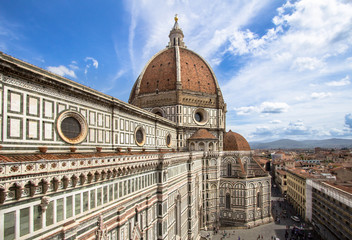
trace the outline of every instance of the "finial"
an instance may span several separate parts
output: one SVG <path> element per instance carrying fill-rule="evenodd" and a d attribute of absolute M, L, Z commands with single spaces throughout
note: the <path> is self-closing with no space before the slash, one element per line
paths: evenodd
<path fill-rule="evenodd" d="M 176 23 L 178 20 L 178 14 L 175 14 L 175 18 L 174 19 Z"/>

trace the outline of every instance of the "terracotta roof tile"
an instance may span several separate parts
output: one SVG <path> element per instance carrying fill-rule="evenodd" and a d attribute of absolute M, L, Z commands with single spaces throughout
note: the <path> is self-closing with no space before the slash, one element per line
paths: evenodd
<path fill-rule="evenodd" d="M 192 135 L 189 139 L 191 140 L 202 139 L 209 139 L 214 140 L 212 139 L 217 139 L 214 135 L 207 130 L 205 129 L 200 129 Z"/>
<path fill-rule="evenodd" d="M 177 75 L 176 62 L 176 52 L 174 47 L 159 52 L 147 65 L 144 72 L 138 79 L 132 90 L 129 101 L 132 102 L 136 96 L 136 85 L 140 80 L 138 96 L 139 95 L 154 93 L 159 92 L 164 92 L 176 90 Z M 217 85 L 215 76 L 204 59 L 195 53 L 185 48 L 180 48 L 179 52 L 180 54 L 180 72 L 181 86 L 182 90 L 187 90 L 195 92 L 200 92 L 210 94 L 217 94 Z"/>
<path fill-rule="evenodd" d="M 162 52 L 158 55 L 151 61 L 147 67 L 141 80 L 139 94 L 150 93 L 155 93 L 157 88 L 159 92 L 165 91 L 176 90 L 176 60 L 175 51 L 174 47 Z"/>
<path fill-rule="evenodd" d="M 223 146 L 224 151 L 250 151 L 250 147 L 248 143 L 244 137 L 237 133 L 233 132 L 230 129 L 230 131 L 224 134 L 224 148 Z"/>
<path fill-rule="evenodd" d="M 180 48 L 181 70 L 181 75 L 182 89 L 211 94 L 216 94 L 216 85 L 215 80 L 212 73 L 205 62 L 196 54 L 186 49 Z"/>

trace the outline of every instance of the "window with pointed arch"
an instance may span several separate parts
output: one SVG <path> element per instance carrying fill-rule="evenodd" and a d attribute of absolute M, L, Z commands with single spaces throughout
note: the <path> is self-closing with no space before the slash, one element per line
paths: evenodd
<path fill-rule="evenodd" d="M 225 205 L 226 209 L 230 209 L 231 207 L 231 198 L 229 193 L 227 193 L 226 196 Z"/>
<path fill-rule="evenodd" d="M 174 214 L 175 218 L 175 235 L 177 236 L 181 236 L 181 198 L 179 194 L 175 200 Z"/>
<path fill-rule="evenodd" d="M 227 174 L 228 176 L 232 176 L 232 166 L 230 162 L 228 163 L 227 164 Z"/>
<path fill-rule="evenodd" d="M 260 192 L 257 192 L 257 207 L 260 208 L 262 207 L 261 195 Z"/>

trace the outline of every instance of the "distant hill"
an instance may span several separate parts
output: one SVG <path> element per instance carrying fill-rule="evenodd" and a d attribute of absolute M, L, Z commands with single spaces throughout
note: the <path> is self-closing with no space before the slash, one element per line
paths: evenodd
<path fill-rule="evenodd" d="M 294 148 L 298 149 L 313 148 L 317 147 L 326 148 L 352 148 L 352 139 L 340 139 L 332 138 L 334 139 L 318 140 L 307 140 L 299 141 L 287 139 L 283 139 L 275 141 L 269 142 L 249 142 L 251 149 L 294 149 Z"/>

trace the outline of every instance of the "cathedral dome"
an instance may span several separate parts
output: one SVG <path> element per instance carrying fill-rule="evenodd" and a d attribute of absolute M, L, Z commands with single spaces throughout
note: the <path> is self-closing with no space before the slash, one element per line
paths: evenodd
<path fill-rule="evenodd" d="M 219 86 L 215 75 L 208 63 L 200 56 L 196 53 L 186 48 L 183 39 L 183 33 L 178 24 L 177 19 L 175 19 L 175 24 L 169 35 L 170 41 L 166 49 L 162 50 L 153 56 L 146 65 L 136 81 L 130 94 L 129 103 L 133 104 L 140 107 L 147 107 L 147 108 L 166 105 L 183 104 L 204 107 L 218 107 L 223 105 L 223 100 Z M 198 99 L 191 98 L 198 95 Z"/>
<path fill-rule="evenodd" d="M 241 135 L 230 130 L 230 131 L 225 133 L 224 135 L 223 150 L 226 151 L 249 151 L 251 150 L 249 144 L 245 138 Z"/>
<path fill-rule="evenodd" d="M 149 62 L 140 76 L 137 81 L 139 86 L 138 95 L 141 95 L 151 93 L 159 93 L 169 91 L 176 90 L 179 83 L 180 89 L 202 93 L 211 94 L 217 94 L 217 85 L 215 76 L 210 68 L 203 58 L 194 52 L 184 48 L 177 49 L 173 46 L 172 48 L 168 48 L 156 54 Z"/>

